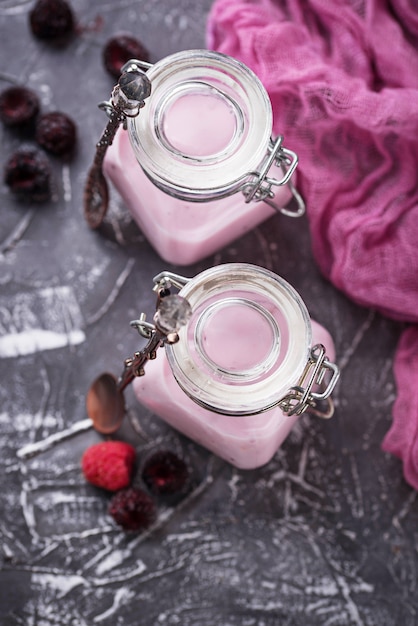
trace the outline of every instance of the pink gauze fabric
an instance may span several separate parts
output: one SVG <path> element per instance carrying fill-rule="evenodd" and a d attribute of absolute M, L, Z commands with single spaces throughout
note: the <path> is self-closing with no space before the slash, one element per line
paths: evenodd
<path fill-rule="evenodd" d="M 207 34 L 208 48 L 228 54 L 242 61 L 257 74 L 268 91 L 273 107 L 275 134 L 284 134 L 284 144 L 299 153 L 298 185 L 306 201 L 315 258 L 324 275 L 355 302 L 412 325 L 404 331 L 396 353 L 394 369 L 398 395 L 393 410 L 393 423 L 383 442 L 383 449 L 402 458 L 405 479 L 418 490 L 418 325 L 418 258 L 418 2 L 412 0 L 216 0 L 209 15 Z"/>

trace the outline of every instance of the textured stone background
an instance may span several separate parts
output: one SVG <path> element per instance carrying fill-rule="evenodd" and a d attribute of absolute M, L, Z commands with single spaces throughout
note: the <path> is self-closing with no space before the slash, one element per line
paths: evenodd
<path fill-rule="evenodd" d="M 177 50 L 204 46 L 204 27 L 210 0 L 122 0 L 118 2 L 76 0 L 72 2 L 81 30 L 69 46 L 56 50 L 33 39 L 26 19 L 32 3 L 21 0 L 0 0 L 0 88 L 23 82 L 40 94 L 43 110 L 63 109 L 78 122 L 79 150 L 71 163 L 53 159 L 55 190 L 53 201 L 38 208 L 19 204 L 1 185 L 0 254 L 0 539 L 0 623 L 9 626 L 130 626 L 162 624 L 188 626 L 412 626 L 418 624 L 418 507 L 416 493 L 403 482 L 400 462 L 380 451 L 380 443 L 390 424 L 395 391 L 391 367 L 400 326 L 351 303 L 322 278 L 312 261 L 307 220 L 292 220 L 277 216 L 212 258 L 190 268 L 167 267 L 190 276 L 213 264 L 237 260 L 260 264 L 282 275 L 301 293 L 313 317 L 329 328 L 336 342 L 343 377 L 336 393 L 337 412 L 330 422 L 304 416 L 270 464 L 256 471 L 239 472 L 179 435 L 129 399 L 130 413 L 141 422 L 148 439 L 140 439 L 126 423 L 121 435 L 134 443 L 140 453 L 167 445 L 186 457 L 194 469 L 195 489 L 189 498 L 175 508 L 160 508 L 158 525 L 149 533 L 131 538 L 116 529 L 106 516 L 107 496 L 85 483 L 79 469 L 80 455 L 98 436 L 90 430 L 27 461 L 15 455 L 20 448 L 85 419 L 84 400 L 89 383 L 104 368 L 118 373 L 122 359 L 135 351 L 137 338 L 128 321 L 153 308 L 151 277 L 166 267 L 132 222 L 114 193 L 105 235 L 90 232 L 84 223 L 81 202 L 84 179 L 106 119 L 95 104 L 109 97 L 113 82 L 102 67 L 101 49 L 110 34 L 126 29 L 142 39 L 155 60 Z M 10 348 L 10 336 L 36 328 L 51 330 L 64 338 L 62 347 L 47 350 L 44 341 Z M 1 167 L 23 139 L 1 128 Z"/>

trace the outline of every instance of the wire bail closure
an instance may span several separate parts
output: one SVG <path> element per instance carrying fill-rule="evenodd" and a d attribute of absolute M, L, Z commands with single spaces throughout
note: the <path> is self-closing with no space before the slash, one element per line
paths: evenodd
<path fill-rule="evenodd" d="M 328 419 L 332 417 L 334 413 L 334 405 L 330 396 L 335 387 L 340 375 L 340 371 L 337 365 L 329 361 L 325 353 L 325 347 L 321 344 L 317 344 L 311 348 L 310 357 L 300 378 L 298 384 L 290 389 L 288 393 L 278 403 L 283 412 L 289 416 L 302 414 L 304 411 L 308 410 L 315 415 L 322 418 Z M 326 386 L 324 384 L 325 376 L 327 372 L 332 372 L 331 377 Z M 326 402 L 323 410 L 319 407 L 322 402 Z M 314 391 L 315 387 L 324 391 Z"/>
<path fill-rule="evenodd" d="M 169 272 L 163 271 L 154 277 L 153 280 L 154 284 L 153 291 L 157 293 L 157 304 L 156 308 L 158 313 L 161 303 L 162 298 L 166 297 L 171 294 L 171 288 L 174 287 L 179 290 L 191 280 L 185 277 Z M 135 328 L 142 337 L 149 339 L 156 329 L 156 324 L 154 323 L 146 322 L 146 313 L 141 313 L 139 318 L 130 322 L 130 326 Z M 168 334 L 168 339 L 167 343 L 174 343 L 179 339 Z M 154 314 L 154 322 L 156 321 L 156 317 Z M 187 302 L 183 297 L 182 301 Z"/>
<path fill-rule="evenodd" d="M 298 164 L 298 157 L 296 153 L 282 146 L 283 140 L 283 136 L 279 135 L 276 140 L 270 139 L 267 157 L 261 165 L 259 172 L 251 172 L 248 176 L 252 176 L 254 180 L 245 182 L 242 188 L 242 192 L 245 198 L 245 203 L 264 201 L 277 211 L 290 217 L 300 217 L 304 214 L 306 209 L 304 200 L 291 181 L 291 178 Z M 287 183 L 296 202 L 296 210 L 280 207 L 273 201 L 274 197 L 273 187 L 283 185 Z M 280 180 L 268 177 L 269 171 L 273 164 L 281 168 L 283 176 Z"/>

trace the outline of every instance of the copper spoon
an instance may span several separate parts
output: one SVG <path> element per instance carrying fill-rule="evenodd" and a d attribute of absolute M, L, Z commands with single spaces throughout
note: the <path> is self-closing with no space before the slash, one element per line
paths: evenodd
<path fill-rule="evenodd" d="M 103 373 L 93 382 L 88 391 L 86 398 L 86 409 L 95 429 L 102 434 L 111 434 L 119 428 L 125 415 L 125 403 L 123 391 L 129 383 L 133 381 L 135 377 L 145 373 L 143 368 L 147 360 L 155 358 L 156 350 L 166 337 L 159 330 L 155 330 L 148 344 L 141 352 L 137 352 L 133 358 L 125 360 L 125 368 L 118 381 L 111 373 Z"/>
<path fill-rule="evenodd" d="M 132 59 L 122 68 L 123 72 L 112 92 L 110 101 L 106 101 L 99 104 L 99 108 L 103 109 L 109 117 L 109 121 L 97 145 L 93 163 L 89 171 L 84 191 L 84 216 L 90 228 L 97 229 L 102 223 L 107 212 L 109 201 L 109 192 L 107 182 L 103 173 L 103 163 L 107 149 L 112 143 L 120 124 L 126 129 L 127 118 L 137 116 L 151 93 L 151 84 L 145 73 L 138 67 L 142 62 Z"/>

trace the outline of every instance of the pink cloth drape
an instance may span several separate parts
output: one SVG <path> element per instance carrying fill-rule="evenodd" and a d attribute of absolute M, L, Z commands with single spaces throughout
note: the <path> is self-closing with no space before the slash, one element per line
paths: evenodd
<path fill-rule="evenodd" d="M 315 258 L 325 276 L 358 304 L 379 310 L 387 316 L 413 324 L 402 336 L 395 358 L 395 375 L 398 395 L 393 410 L 393 425 L 383 441 L 383 448 L 402 458 L 405 479 L 418 490 L 418 326 L 418 265 L 418 0 L 244 0 L 216 0 L 208 19 L 207 42 L 209 48 L 234 56 L 254 70 L 268 91 L 273 107 L 275 132 L 285 135 L 285 143 L 299 154 L 298 184 L 306 201 Z"/>

